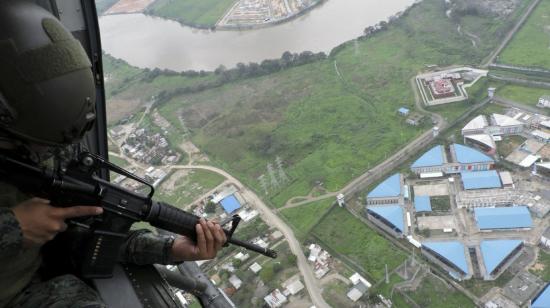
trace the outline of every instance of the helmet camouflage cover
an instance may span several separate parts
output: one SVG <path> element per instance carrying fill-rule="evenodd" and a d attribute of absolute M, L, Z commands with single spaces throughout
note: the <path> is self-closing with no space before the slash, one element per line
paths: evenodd
<path fill-rule="evenodd" d="M 0 5 L 0 128 L 26 141 L 55 146 L 78 142 L 93 125 L 95 118 L 95 86 L 89 58 L 80 44 L 64 26 L 49 12 L 30 1 L 14 0 L 1 0 Z"/>

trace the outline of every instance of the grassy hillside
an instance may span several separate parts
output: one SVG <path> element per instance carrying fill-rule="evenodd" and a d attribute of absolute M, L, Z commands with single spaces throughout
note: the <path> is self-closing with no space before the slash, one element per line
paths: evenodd
<path fill-rule="evenodd" d="M 523 66 L 534 67 L 538 67 L 550 69 L 550 0 L 542 0 L 538 6 L 507 47 L 499 56 L 498 62 Z"/>
<path fill-rule="evenodd" d="M 507 99 L 523 104 L 533 107 L 535 107 L 540 97 L 546 95 L 550 95 L 550 89 L 540 88 L 527 87 L 518 85 L 509 84 L 497 89 L 496 94 L 501 97 Z M 541 108 L 539 113 L 550 114 L 547 110 Z"/>
<path fill-rule="evenodd" d="M 284 169 L 290 180 L 276 187 L 270 186 L 267 198 L 276 206 L 282 206 L 289 198 L 308 194 L 316 185 L 334 191 L 379 162 L 429 128 L 430 122 L 418 127 L 406 126 L 404 118 L 397 116 L 396 111 L 401 105 L 414 109 L 414 98 L 409 80 L 428 65 L 477 64 L 493 49 L 510 25 L 510 20 L 497 19 L 475 15 L 469 15 L 451 20 L 445 16 L 445 3 L 437 0 L 425 0 L 412 9 L 404 16 L 368 38 L 350 42 L 336 48 L 328 58 L 263 76 L 236 81 L 190 94 L 170 95 L 171 99 L 161 106 L 160 113 L 170 121 L 177 131 L 183 131 L 181 117 L 192 134 L 193 142 L 209 155 L 214 163 L 226 169 L 248 185 L 261 192 L 258 177 L 267 174 L 267 164 L 274 164 L 277 156 L 282 160 Z M 120 67 L 120 63 L 107 61 L 116 71 L 111 77 L 108 92 L 115 99 L 137 99 L 145 102 L 153 95 L 159 95 L 187 87 L 196 87 L 219 81 L 222 75 L 211 73 L 192 75 L 144 71 Z M 458 22 L 481 39 L 475 47 L 469 39 L 456 30 Z M 454 117 L 469 106 L 463 105 L 448 115 Z"/>
<path fill-rule="evenodd" d="M 210 27 L 215 25 L 216 23 L 237 0 L 157 0 L 147 9 L 147 13 L 166 18 L 175 20 L 184 24 Z"/>
<path fill-rule="evenodd" d="M 194 133 L 193 141 L 219 164 L 259 190 L 257 178 L 266 172 L 266 165 L 273 162 L 276 156 L 282 157 L 292 181 L 283 188 L 273 189 L 269 196 L 276 206 L 282 206 L 291 196 L 306 195 L 314 185 L 321 184 L 333 192 L 417 136 L 428 127 L 414 128 L 406 125 L 403 118 L 396 115 L 396 109 L 403 105 L 413 108 L 413 95 L 409 80 L 427 65 L 475 64 L 480 62 L 498 42 L 502 27 L 510 27 L 505 21 L 475 16 L 466 16 L 471 28 L 482 40 L 476 47 L 456 30 L 456 21 L 446 18 L 444 3 L 436 0 L 426 0 L 408 12 L 406 16 L 389 25 L 388 30 L 380 32 L 367 39 L 349 43 L 336 49 L 333 55 L 326 60 L 286 70 L 258 78 L 245 80 L 195 94 L 180 96 L 165 104 L 160 112 L 178 126 L 178 116 L 182 115 L 187 125 Z M 479 25 L 475 30 L 472 25 Z"/>

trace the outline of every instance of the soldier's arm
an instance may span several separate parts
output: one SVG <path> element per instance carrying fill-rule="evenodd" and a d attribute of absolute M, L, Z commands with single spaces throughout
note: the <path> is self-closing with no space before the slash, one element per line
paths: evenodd
<path fill-rule="evenodd" d="M 121 250 L 121 261 L 140 265 L 151 264 L 173 264 L 185 261 L 213 259 L 227 240 L 225 234 L 220 226 L 216 223 L 208 222 L 202 219 L 196 227 L 197 237 L 197 243 L 183 236 L 176 237 L 155 235 L 147 230 L 140 230 L 131 232 Z"/>
<path fill-rule="evenodd" d="M 6 208 L 0 207 L 0 259 L 18 253 L 23 247 L 23 235 L 21 229 L 17 220 L 13 212 L 10 208 Z"/>

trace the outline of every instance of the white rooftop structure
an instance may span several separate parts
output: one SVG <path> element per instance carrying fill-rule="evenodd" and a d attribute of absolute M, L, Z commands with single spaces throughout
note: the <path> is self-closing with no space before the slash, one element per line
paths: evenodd
<path fill-rule="evenodd" d="M 275 289 L 275 290 L 271 292 L 271 293 L 264 297 L 264 301 L 267 303 L 270 308 L 283 307 L 281 306 L 287 302 L 287 298 L 278 290 L 280 289 Z"/>
<path fill-rule="evenodd" d="M 241 288 L 242 282 L 236 275 L 232 275 L 229 279 L 230 284 L 237 289 Z"/>
<path fill-rule="evenodd" d="M 363 295 L 358 289 L 354 288 L 353 288 L 347 293 L 347 297 L 354 302 L 355 302 L 360 299 Z"/>
<path fill-rule="evenodd" d="M 550 129 L 550 120 L 548 120 L 540 122 L 540 125 L 549 129 Z"/>
<path fill-rule="evenodd" d="M 523 123 L 511 117 L 504 115 L 496 113 L 492 115 L 492 121 L 493 119 L 495 125 L 503 127 L 506 126 L 512 126 L 523 125 Z"/>
<path fill-rule="evenodd" d="M 245 254 L 241 252 L 240 252 L 234 256 L 234 258 L 239 260 L 242 261 L 246 261 L 250 256 L 249 254 Z"/>
<path fill-rule="evenodd" d="M 537 163 L 536 166 L 539 167 L 550 170 L 550 162 L 540 162 L 542 163 Z"/>
<path fill-rule="evenodd" d="M 492 137 L 490 135 L 486 134 L 475 134 L 471 135 L 466 135 L 465 138 L 468 139 L 476 141 L 493 149 L 494 149 L 496 148 L 496 144 Z"/>
<path fill-rule="evenodd" d="M 349 278 L 353 285 L 355 285 L 361 282 L 366 286 L 370 288 L 372 285 L 363 277 L 358 273 L 356 272 Z"/>
<path fill-rule="evenodd" d="M 466 124 L 462 130 L 463 131 L 471 130 L 475 130 L 482 129 L 488 126 L 488 123 L 486 117 L 483 115 L 479 115 Z"/>
<path fill-rule="evenodd" d="M 513 180 L 510 172 L 506 171 L 503 171 L 499 172 L 499 173 L 501 181 L 504 186 L 513 185 Z"/>
<path fill-rule="evenodd" d="M 311 262 L 315 262 L 321 251 L 322 250 L 320 246 L 315 244 L 311 244 L 309 247 L 310 253 L 308 260 Z"/>
<path fill-rule="evenodd" d="M 550 140 L 550 133 L 545 132 L 540 130 L 535 130 L 531 132 L 531 135 L 539 139 L 546 141 Z"/>
<path fill-rule="evenodd" d="M 262 268 L 257 262 L 254 262 L 249 268 L 253 273 L 257 274 Z"/>
<path fill-rule="evenodd" d="M 286 288 L 292 296 L 298 293 L 302 290 L 304 289 L 304 285 L 302 283 L 299 279 L 296 280 L 286 286 Z"/>
<path fill-rule="evenodd" d="M 256 210 L 250 210 L 252 211 L 246 210 L 242 210 L 239 214 L 243 221 L 247 222 L 259 215 L 258 211 Z"/>
<path fill-rule="evenodd" d="M 520 166 L 525 168 L 530 167 L 539 159 L 540 159 L 540 156 L 530 154 L 522 160 L 519 164 Z"/>

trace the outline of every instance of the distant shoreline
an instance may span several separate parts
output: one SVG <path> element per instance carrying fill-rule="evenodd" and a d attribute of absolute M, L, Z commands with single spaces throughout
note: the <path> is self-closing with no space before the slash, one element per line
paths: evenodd
<path fill-rule="evenodd" d="M 304 15 L 309 12 L 313 9 L 328 1 L 329 0 L 318 0 L 318 1 L 306 8 L 296 13 L 275 21 L 265 23 L 261 24 L 249 25 L 225 25 L 225 26 L 197 24 L 183 20 L 174 18 L 169 18 L 149 13 L 146 9 L 145 9 L 140 12 L 121 12 L 117 13 L 101 14 L 101 16 L 118 15 L 123 15 L 140 13 L 148 16 L 174 21 L 179 23 L 180 25 L 201 30 L 220 31 L 242 31 L 259 29 L 271 27 L 279 25 L 293 20 Z"/>

